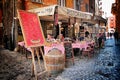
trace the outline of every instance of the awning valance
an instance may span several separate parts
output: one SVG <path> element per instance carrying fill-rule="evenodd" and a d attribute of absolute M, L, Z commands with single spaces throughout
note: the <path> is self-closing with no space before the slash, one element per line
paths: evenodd
<path fill-rule="evenodd" d="M 39 14 L 37 15 L 39 16 L 43 16 L 54 15 L 55 10 L 55 6 L 57 5 L 52 5 L 54 6 L 49 6 L 45 7 L 37 8 L 29 10 L 27 11 L 32 12 Z"/>
<path fill-rule="evenodd" d="M 74 9 L 63 7 L 56 5 L 51 5 L 53 6 L 49 6 L 38 8 L 32 9 L 27 11 L 33 12 L 38 14 L 38 16 L 45 16 L 54 15 L 55 9 L 57 6 L 58 10 L 58 15 L 62 15 L 68 17 L 73 17 L 85 19 L 92 19 L 90 18 L 94 15 L 91 13 L 86 12 L 78 11 Z"/>

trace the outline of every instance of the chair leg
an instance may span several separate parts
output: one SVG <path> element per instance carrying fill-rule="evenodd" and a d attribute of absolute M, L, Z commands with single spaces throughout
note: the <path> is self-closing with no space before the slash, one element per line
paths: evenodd
<path fill-rule="evenodd" d="M 82 53 L 82 57 L 87 56 L 89 57 L 87 58 L 91 58 L 91 51 L 89 50 L 83 50 Z"/>

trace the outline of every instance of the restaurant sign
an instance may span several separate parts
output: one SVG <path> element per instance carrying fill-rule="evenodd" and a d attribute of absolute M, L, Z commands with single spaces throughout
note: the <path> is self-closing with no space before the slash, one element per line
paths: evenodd
<path fill-rule="evenodd" d="M 49 15 L 53 15 L 55 10 L 55 6 L 51 6 L 47 7 L 37 8 L 30 10 L 27 11 L 37 13 L 38 16 L 44 16 Z"/>
<path fill-rule="evenodd" d="M 74 10 L 67 8 L 66 7 L 67 12 L 66 13 L 70 16 L 78 18 L 89 19 L 91 19 L 92 14 L 90 14 L 83 12 L 75 10 Z"/>
<path fill-rule="evenodd" d="M 92 13 L 84 12 L 75 10 L 75 9 L 68 8 L 59 6 L 58 9 L 58 14 L 60 14 L 65 15 L 69 17 L 69 16 L 72 17 L 80 18 L 87 19 L 92 19 L 90 18 L 94 15 Z"/>
<path fill-rule="evenodd" d="M 42 29 L 39 18 L 38 18 L 37 14 L 31 12 L 27 12 L 22 10 L 18 10 L 18 15 L 21 27 L 23 35 L 23 37 L 25 42 L 25 46 L 28 47 L 34 47 L 43 46 L 45 42 L 45 40 Z"/>

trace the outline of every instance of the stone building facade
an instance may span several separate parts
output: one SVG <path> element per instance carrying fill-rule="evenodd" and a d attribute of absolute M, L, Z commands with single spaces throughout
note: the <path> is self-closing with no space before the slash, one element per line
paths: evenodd
<path fill-rule="evenodd" d="M 115 3 L 112 4 L 112 10 L 111 11 L 113 12 L 111 12 L 114 16 L 115 14 L 115 22 L 116 24 L 115 23 L 116 28 L 114 28 L 118 31 L 119 35 L 120 38 L 120 13 L 119 15 L 120 11 L 120 0 L 115 0 Z"/>

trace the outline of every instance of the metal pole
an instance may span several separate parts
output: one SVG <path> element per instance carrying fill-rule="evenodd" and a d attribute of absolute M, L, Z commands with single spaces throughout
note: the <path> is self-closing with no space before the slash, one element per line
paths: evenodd
<path fill-rule="evenodd" d="M 14 19 L 16 16 L 16 0 L 13 0 L 13 21 L 12 26 L 11 30 L 12 28 L 11 33 L 11 38 L 12 42 L 11 40 L 11 46 L 12 48 L 10 49 L 14 50 L 15 46 L 16 48 L 17 38 L 17 30 L 16 23 L 16 19 Z"/>

